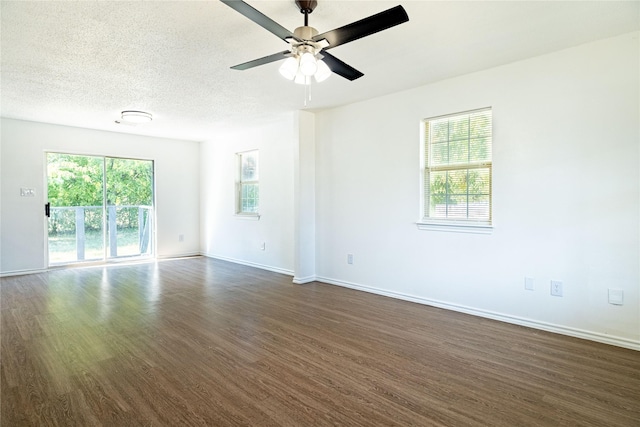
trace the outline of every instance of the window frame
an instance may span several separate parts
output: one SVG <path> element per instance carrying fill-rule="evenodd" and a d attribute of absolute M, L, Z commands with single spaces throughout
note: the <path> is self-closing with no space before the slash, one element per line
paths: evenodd
<path fill-rule="evenodd" d="M 236 153 L 236 170 L 235 215 L 238 217 L 248 219 L 260 219 L 260 200 L 259 183 L 260 179 L 259 174 L 260 168 L 259 151 L 257 148 L 245 151 Z M 243 211 L 243 191 L 244 187 L 249 185 L 256 186 L 258 193 L 256 205 L 256 211 Z M 254 155 L 256 162 L 256 170 L 255 179 L 251 180 L 247 180 L 243 179 L 242 167 L 243 165 L 243 157 L 250 154 Z"/>
<path fill-rule="evenodd" d="M 491 233 L 494 225 L 493 208 L 493 113 L 492 106 L 422 119 L 420 123 L 420 167 L 421 173 L 420 196 L 420 220 L 416 223 L 418 228 L 422 230 L 447 231 L 475 233 Z M 467 171 L 474 169 L 488 169 L 489 203 L 488 220 L 465 218 L 443 218 L 430 216 L 430 204 L 431 197 L 429 177 L 431 173 L 445 171 Z M 484 161 L 477 161 L 434 166 L 430 164 L 432 143 L 428 134 L 427 124 L 446 119 L 463 116 L 469 116 L 488 111 L 490 114 L 491 128 L 489 150 L 489 159 Z M 467 198 L 467 210 L 470 203 Z M 467 142 L 471 139 L 469 135 Z M 452 142 L 447 138 L 448 143 Z"/>

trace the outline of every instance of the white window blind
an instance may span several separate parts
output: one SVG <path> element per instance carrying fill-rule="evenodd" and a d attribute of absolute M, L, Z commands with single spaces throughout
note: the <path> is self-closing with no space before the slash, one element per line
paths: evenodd
<path fill-rule="evenodd" d="M 462 113 L 424 120 L 425 167 L 424 174 L 424 220 L 458 221 L 491 224 L 492 210 L 492 113 L 491 108 Z"/>

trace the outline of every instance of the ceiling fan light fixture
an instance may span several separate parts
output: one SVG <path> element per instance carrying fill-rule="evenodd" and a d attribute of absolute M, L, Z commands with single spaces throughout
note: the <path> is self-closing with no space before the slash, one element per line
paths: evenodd
<path fill-rule="evenodd" d="M 307 85 L 310 83 L 310 77 L 304 74 L 300 71 L 298 71 L 298 72 L 294 80 L 294 81 L 296 84 Z"/>
<path fill-rule="evenodd" d="M 318 60 L 317 61 L 317 70 L 315 74 L 314 75 L 315 80 L 319 83 L 322 82 L 328 78 L 332 73 L 330 69 L 325 62 L 320 59 Z"/>
<path fill-rule="evenodd" d="M 321 82 L 327 79 L 333 73 L 323 60 L 321 55 L 316 55 L 314 51 L 308 46 L 304 46 L 301 48 L 293 49 L 292 54 L 282 64 L 279 68 L 280 74 L 288 80 L 293 80 L 296 84 L 307 85 L 311 84 L 313 76 L 316 82 Z"/>
<path fill-rule="evenodd" d="M 298 71 L 298 66 L 299 66 L 297 57 L 292 56 L 286 59 L 280 67 L 279 71 L 282 76 L 289 80 L 294 80 Z"/>
<path fill-rule="evenodd" d="M 313 76 L 316 72 L 318 68 L 317 61 L 314 55 L 309 52 L 304 52 L 300 58 L 300 71 L 306 76 Z"/>
<path fill-rule="evenodd" d="M 133 110 L 126 110 L 121 112 L 121 117 L 123 121 L 131 123 L 140 124 L 148 123 L 152 121 L 152 114 L 146 112 Z"/>

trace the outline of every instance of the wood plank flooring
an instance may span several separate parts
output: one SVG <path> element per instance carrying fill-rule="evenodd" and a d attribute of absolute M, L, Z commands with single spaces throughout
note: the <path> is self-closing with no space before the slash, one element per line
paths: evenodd
<path fill-rule="evenodd" d="M 640 426 L 640 352 L 567 337 L 319 283 L 295 286 L 287 276 L 211 259 L 199 257 L 145 264 L 61 270 L 42 274 L 2 278 L 0 284 L 1 316 L 1 426 L 106 426 L 245 426 Z"/>

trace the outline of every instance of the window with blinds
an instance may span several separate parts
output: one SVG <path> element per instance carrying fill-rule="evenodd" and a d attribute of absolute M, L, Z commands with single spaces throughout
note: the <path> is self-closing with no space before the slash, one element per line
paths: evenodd
<path fill-rule="evenodd" d="M 491 225 L 492 213 L 492 112 L 489 108 L 424 120 L 424 216 L 425 221 L 433 220 L 447 222 L 459 222 Z"/>
<path fill-rule="evenodd" d="M 259 207 L 259 183 L 258 150 L 254 150 L 240 153 L 237 153 L 238 167 L 237 194 L 236 199 L 237 203 L 236 214 L 242 214 L 257 215 Z"/>

